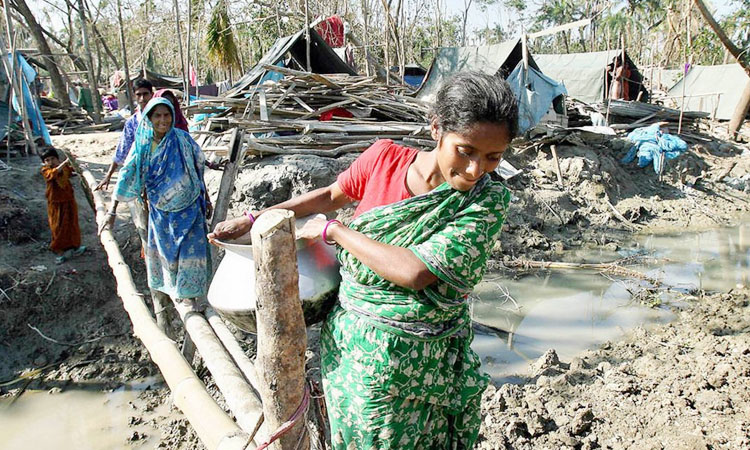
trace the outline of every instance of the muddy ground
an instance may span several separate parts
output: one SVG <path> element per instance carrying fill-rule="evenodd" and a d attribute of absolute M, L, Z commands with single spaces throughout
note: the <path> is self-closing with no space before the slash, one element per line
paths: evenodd
<path fill-rule="evenodd" d="M 525 384 L 490 387 L 485 396 L 480 448 L 748 448 L 750 436 L 750 346 L 748 342 L 748 290 L 729 293 L 694 294 L 672 324 L 635 331 L 629 338 L 588 352 L 573 361 L 559 362 L 552 351 L 530 368 Z M 81 388 L 110 390 L 126 382 L 159 374 L 144 348 L 132 335 L 131 325 L 115 293 L 115 283 L 95 234 L 94 218 L 80 188 L 76 187 L 84 244 L 90 249 L 82 256 L 58 266 L 49 250 L 43 184 L 37 159 L 11 159 L 12 171 L 0 172 L 0 396 L 6 400 L 28 389 L 60 390 Z M 750 150 L 715 139 L 693 143 L 689 153 L 670 163 L 662 182 L 651 170 L 619 163 L 628 146 L 623 140 L 578 133 L 557 144 L 563 187 L 558 184 L 556 166 L 548 147 L 537 149 L 517 145 L 507 159 L 524 173 L 506 182 L 515 195 L 502 239 L 495 247 L 493 266 L 510 259 L 563 260 L 570 249 L 603 246 L 613 250 L 639 233 L 711 228 L 731 223 L 750 209 Z M 335 159 L 306 156 L 278 156 L 255 160 L 241 168 L 229 216 L 251 208 L 259 208 L 330 183 L 356 156 L 348 155 Z M 130 430 L 121 441 L 135 447 L 202 448 L 189 424 L 175 411 L 162 415 L 152 413 L 158 405 L 170 403 L 168 390 L 157 383 L 134 403 Z M 104 173 L 119 136 L 118 132 L 54 137 L 57 145 L 72 151 L 98 178 Z M 142 292 L 147 292 L 138 240 L 125 208 L 121 208 L 115 234 Z M 217 190 L 221 173 L 208 170 L 207 180 L 212 193 Z M 221 401 L 206 370 L 198 370 L 214 395 Z"/>

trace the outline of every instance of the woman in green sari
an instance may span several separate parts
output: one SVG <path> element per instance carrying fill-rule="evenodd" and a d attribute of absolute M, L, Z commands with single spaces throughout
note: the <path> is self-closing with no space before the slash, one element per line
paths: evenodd
<path fill-rule="evenodd" d="M 437 94 L 431 113 L 431 133 L 437 144 L 434 150 L 422 153 L 381 139 L 368 149 L 331 185 L 271 207 L 293 210 L 297 217 L 332 211 L 359 200 L 354 219 L 347 227 L 334 219 L 308 221 L 300 237 L 314 238 L 320 236 L 330 245 L 337 245 L 342 277 L 338 303 L 325 321 L 321 335 L 321 368 L 334 449 L 472 449 L 480 427 L 480 400 L 489 378 L 480 371 L 480 360 L 470 347 L 473 338 L 467 296 L 483 276 L 486 260 L 505 220 L 510 194 L 505 187 L 489 178 L 517 130 L 518 104 L 504 80 L 475 72 L 464 72 L 447 81 Z M 261 211 L 218 224 L 209 239 L 229 239 L 248 232 Z"/>

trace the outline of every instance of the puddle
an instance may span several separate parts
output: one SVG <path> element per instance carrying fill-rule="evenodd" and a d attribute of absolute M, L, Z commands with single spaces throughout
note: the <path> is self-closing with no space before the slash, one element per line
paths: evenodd
<path fill-rule="evenodd" d="M 475 291 L 479 299 L 473 304 L 473 316 L 483 323 L 499 328 L 507 333 L 501 336 L 476 335 L 473 347 L 482 359 L 484 368 L 496 382 L 518 382 L 519 376 L 528 374 L 528 364 L 553 347 L 563 361 L 567 361 L 588 349 L 597 347 L 606 341 L 619 339 L 636 326 L 667 322 L 675 317 L 666 304 L 674 306 L 679 294 L 665 294 L 661 296 L 662 307 L 651 308 L 633 300 L 626 287 L 633 287 L 633 283 L 614 282 L 600 275 L 590 272 L 572 271 L 538 271 L 517 280 L 511 280 L 498 274 L 489 273 Z M 610 261 L 636 254 L 647 255 L 659 260 L 658 264 L 633 268 L 665 281 L 679 292 L 695 289 L 726 291 L 740 284 L 747 285 L 750 280 L 750 224 L 736 227 L 697 233 L 645 236 L 636 241 L 631 249 L 617 253 L 577 251 L 569 256 L 570 260 L 592 262 Z"/>
<path fill-rule="evenodd" d="M 94 450 L 126 448 L 152 448 L 157 441 L 153 435 L 134 443 L 128 443 L 127 439 L 137 429 L 128 425 L 130 417 L 141 414 L 129 404 L 138 402 L 138 394 L 148 387 L 163 383 L 160 377 L 132 383 L 111 392 L 104 392 L 92 390 L 72 390 L 54 394 L 43 391 L 27 391 L 13 404 L 8 400 L 0 400 L 0 450 L 20 450 L 50 448 L 62 450 Z M 165 405 L 148 414 L 170 416 L 169 407 Z"/>

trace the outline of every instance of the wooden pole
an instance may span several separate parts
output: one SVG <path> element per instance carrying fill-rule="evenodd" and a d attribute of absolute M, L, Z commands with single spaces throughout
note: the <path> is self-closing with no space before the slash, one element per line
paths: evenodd
<path fill-rule="evenodd" d="M 248 437 L 216 403 L 206 390 L 203 384 L 180 353 L 174 342 L 159 329 L 136 287 L 129 269 L 123 258 L 116 240 L 111 230 L 105 229 L 100 238 L 108 257 L 108 261 L 117 282 L 117 292 L 132 322 L 134 335 L 142 341 L 154 362 L 159 368 L 172 393 L 174 403 L 185 415 L 206 447 L 211 450 L 239 450 L 245 448 Z M 77 169 L 87 184 L 83 184 L 97 216 L 97 224 L 106 219 L 106 208 L 100 193 L 92 190 L 97 183 L 91 172 Z M 71 154 L 65 153 L 70 158 Z"/>
<path fill-rule="evenodd" d="M 20 75 L 20 67 L 17 63 L 16 46 L 16 40 L 17 34 L 13 32 L 13 24 L 9 9 L 8 2 L 4 2 L 4 9 L 6 26 L 6 30 L 9 37 L 8 44 L 2 39 L 0 43 L 5 53 L 9 43 L 10 47 L 11 62 L 9 63 L 7 59 L 7 54 L 3 53 L 3 64 L 12 90 L 16 96 L 23 127 L 25 139 L 24 150 L 26 154 L 38 154 L 30 122 L 28 118 Z M 10 152 L 10 129 L 12 114 L 9 110 L 8 133 L 8 137 L 7 141 L 8 147 L 7 153 L 9 158 Z M 10 101 L 9 106 L 12 110 L 12 101 Z"/>
<path fill-rule="evenodd" d="M 91 93 L 94 110 L 93 117 L 95 123 L 101 123 L 101 112 L 100 99 L 98 89 L 98 85 L 94 73 L 93 59 L 91 55 L 87 28 L 83 0 L 78 0 L 78 10 L 81 26 L 84 47 L 86 55 L 88 68 L 87 66 L 89 88 Z"/>
<path fill-rule="evenodd" d="M 305 12 L 305 38 L 306 42 L 305 46 L 306 56 L 306 70 L 311 73 L 310 48 L 310 24 L 309 7 L 308 0 L 305 0 L 304 4 Z"/>
<path fill-rule="evenodd" d="M 259 217 L 252 228 L 252 244 L 256 275 L 256 297 L 258 338 L 257 363 L 260 369 L 260 390 L 266 424 L 269 430 L 275 430 L 292 417 L 306 399 L 305 372 L 306 329 L 299 296 L 295 238 L 294 212 L 276 209 L 268 211 Z M 309 448 L 309 437 L 302 435 L 306 431 L 301 420 L 277 441 L 274 448 L 280 449 Z M 301 447 L 296 447 L 301 439 Z"/>
<path fill-rule="evenodd" d="M 135 114 L 134 103 L 134 97 L 130 79 L 129 65 L 127 55 L 127 50 L 121 10 L 121 0 L 117 0 L 118 25 L 119 27 L 120 40 L 122 51 L 123 63 L 126 81 L 126 93 L 128 102 L 128 106 L 131 114 Z"/>
<path fill-rule="evenodd" d="M 562 175 L 559 161 L 556 150 L 555 144 L 551 145 L 551 152 L 554 160 L 557 178 L 559 183 L 560 183 L 561 188 L 565 189 L 564 188 L 564 184 Z"/>
<path fill-rule="evenodd" d="M 243 132 L 238 128 L 233 128 L 229 144 L 229 161 L 226 165 L 222 174 L 220 185 L 216 200 L 211 223 L 210 230 L 214 230 L 217 224 L 225 220 L 229 206 L 237 172 L 242 161 L 242 148 Z M 214 271 L 218 268 L 219 258 L 219 249 L 212 245 L 212 259 Z"/>
<path fill-rule="evenodd" d="M 177 36 L 177 42 L 179 50 L 179 54 L 182 72 L 182 77 L 184 93 L 184 99 L 188 99 L 189 91 L 188 91 L 186 74 L 185 61 L 183 54 L 180 20 L 178 0 L 173 0 L 174 7 L 176 16 L 175 15 L 175 20 Z"/>

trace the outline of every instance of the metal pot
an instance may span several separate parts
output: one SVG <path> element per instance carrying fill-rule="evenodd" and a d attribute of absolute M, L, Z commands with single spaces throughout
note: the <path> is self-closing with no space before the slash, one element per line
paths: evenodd
<path fill-rule="evenodd" d="M 255 311 L 256 307 L 255 274 L 255 266 L 249 233 L 233 241 L 218 242 L 219 246 L 225 250 L 225 254 L 214 276 L 208 292 L 208 301 L 220 315 L 242 330 L 253 333 L 257 332 Z M 340 281 L 339 264 L 336 258 L 335 247 L 325 244 L 321 238 L 311 240 L 297 238 L 297 260 L 299 275 L 299 290 L 305 321 L 308 326 L 323 320 L 335 303 Z M 299 230 L 312 216 L 297 221 L 296 225 Z"/>

